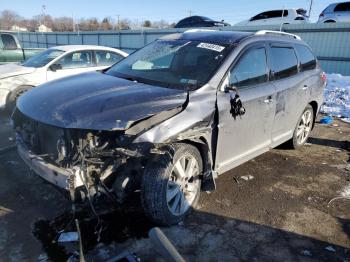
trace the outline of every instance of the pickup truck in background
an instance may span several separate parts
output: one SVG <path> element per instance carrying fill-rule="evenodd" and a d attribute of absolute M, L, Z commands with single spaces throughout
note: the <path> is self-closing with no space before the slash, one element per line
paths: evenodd
<path fill-rule="evenodd" d="M 25 48 L 27 49 L 22 48 L 16 36 L 10 33 L 6 33 L 0 32 L 0 64 L 8 63 L 21 62 L 22 62 L 38 53 L 46 49 L 36 48 Z"/>

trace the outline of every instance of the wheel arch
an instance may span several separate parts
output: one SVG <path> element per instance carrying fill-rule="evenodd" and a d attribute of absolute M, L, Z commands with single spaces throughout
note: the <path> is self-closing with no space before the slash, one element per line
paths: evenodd
<path fill-rule="evenodd" d="M 179 143 L 184 143 L 189 144 L 197 148 L 197 149 L 200 153 L 202 160 L 203 167 L 202 188 L 203 191 L 212 191 L 216 189 L 215 180 L 216 176 L 212 173 L 214 172 L 212 168 L 213 164 L 213 161 L 211 149 L 209 141 L 203 136 L 199 136 L 196 138 L 186 139 L 179 141 L 176 142 Z"/>
<path fill-rule="evenodd" d="M 313 109 L 314 117 L 313 121 L 312 128 L 314 128 L 315 123 L 318 110 L 318 103 L 315 101 L 311 101 L 309 104 L 312 108 Z"/>

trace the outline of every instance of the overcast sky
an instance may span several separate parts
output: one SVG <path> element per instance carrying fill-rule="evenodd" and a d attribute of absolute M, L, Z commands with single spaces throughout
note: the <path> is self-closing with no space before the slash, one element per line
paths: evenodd
<path fill-rule="evenodd" d="M 96 1 L 80 0 L 0 0 L 0 10 L 10 9 L 25 17 L 29 18 L 42 12 L 42 5 L 46 5 L 46 13 L 55 17 L 62 16 L 68 16 L 78 18 L 96 17 L 100 19 L 104 17 L 111 17 L 115 20 L 118 14 L 122 18 L 128 18 L 132 20 L 158 20 L 163 19 L 174 23 L 190 14 L 202 15 L 219 20 L 223 19 L 232 24 L 248 18 L 262 11 L 266 10 L 288 8 L 304 8 L 308 10 L 310 5 L 310 0 L 243 0 L 238 1 L 232 0 L 175 0 L 171 1 L 161 0 L 151 0 L 147 1 L 135 0 L 102 0 Z M 311 16 L 311 20 L 316 21 L 320 13 L 326 6 L 335 1 L 323 0 L 314 0 L 313 9 Z"/>

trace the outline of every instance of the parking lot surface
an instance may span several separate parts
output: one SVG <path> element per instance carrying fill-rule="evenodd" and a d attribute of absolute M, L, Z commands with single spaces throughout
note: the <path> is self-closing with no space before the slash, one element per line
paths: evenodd
<path fill-rule="evenodd" d="M 331 200 L 339 196 L 350 197 L 350 125 L 336 120 L 333 125 L 328 126 L 317 124 L 307 145 L 296 151 L 280 147 L 262 155 L 219 177 L 217 181 L 217 190 L 209 194 L 202 192 L 200 206 L 181 225 L 162 229 L 187 261 L 350 261 L 350 200 L 342 198 Z M 14 135 L 11 130 L 7 115 L 0 115 L 0 256 L 2 261 L 43 261 L 47 260 L 60 261 L 67 258 L 67 251 L 52 245 L 57 240 L 55 232 L 45 225 L 70 209 L 69 200 L 57 189 L 30 172 L 18 156 L 14 147 Z M 147 232 L 152 226 L 138 209 L 134 208 L 123 214 L 115 214 L 105 220 L 101 241 L 97 244 L 83 226 L 82 230 L 86 261 L 103 261 L 125 250 L 134 253 L 144 261 L 153 261 L 162 260 L 147 236 Z"/>

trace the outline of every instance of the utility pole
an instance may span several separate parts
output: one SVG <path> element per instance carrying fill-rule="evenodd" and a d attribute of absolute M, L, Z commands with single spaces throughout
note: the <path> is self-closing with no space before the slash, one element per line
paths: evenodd
<path fill-rule="evenodd" d="M 115 16 L 117 17 L 117 22 L 115 26 L 115 31 L 118 27 L 118 30 L 120 30 L 120 15 L 119 14 Z"/>
<path fill-rule="evenodd" d="M 313 4 L 313 0 L 310 0 L 309 14 L 309 19 L 311 17 L 311 13 Z"/>
<path fill-rule="evenodd" d="M 44 26 L 45 24 L 45 14 L 46 6 L 44 5 L 42 5 L 42 20 L 41 22 Z"/>

